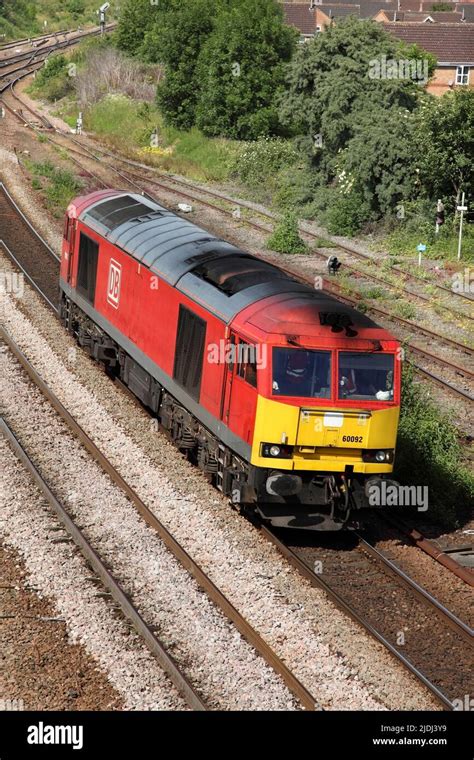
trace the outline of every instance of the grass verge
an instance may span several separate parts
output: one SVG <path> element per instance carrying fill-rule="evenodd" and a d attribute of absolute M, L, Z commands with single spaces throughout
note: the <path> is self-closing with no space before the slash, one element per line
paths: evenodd
<path fill-rule="evenodd" d="M 414 380 L 414 370 L 406 363 L 403 376 L 401 415 L 398 435 L 396 464 L 394 475 L 402 484 L 428 486 L 429 508 L 424 517 L 430 518 L 449 529 L 459 527 L 468 516 L 474 499 L 474 476 L 463 461 L 463 454 L 456 427 L 452 424 L 448 412 L 441 411 L 429 394 L 427 388 Z"/>

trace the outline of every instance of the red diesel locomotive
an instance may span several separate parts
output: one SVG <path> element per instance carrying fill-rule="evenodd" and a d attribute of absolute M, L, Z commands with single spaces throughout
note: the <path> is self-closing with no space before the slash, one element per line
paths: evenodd
<path fill-rule="evenodd" d="M 74 200 L 67 209 L 60 273 L 60 314 L 65 325 L 92 357 L 118 376 L 157 417 L 175 441 L 234 503 L 255 511 L 275 525 L 318 530 L 336 530 L 347 525 L 351 511 L 368 506 L 367 485 L 392 473 L 400 403 L 399 342 L 367 317 L 328 295 L 297 281 L 273 265 L 256 258 L 177 215 L 146 197 L 107 189 Z"/>

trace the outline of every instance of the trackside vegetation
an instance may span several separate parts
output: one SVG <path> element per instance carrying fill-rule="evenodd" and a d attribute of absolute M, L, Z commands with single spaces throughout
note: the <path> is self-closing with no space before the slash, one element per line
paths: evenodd
<path fill-rule="evenodd" d="M 415 485 L 429 485 L 429 509 L 425 517 L 434 520 L 448 528 L 459 527 L 463 519 L 468 519 L 474 498 L 474 475 L 463 460 L 463 453 L 458 431 L 450 420 L 449 413 L 441 411 L 424 386 L 417 382 L 412 368 L 406 364 L 403 375 L 401 413 L 397 445 L 397 455 L 394 475 L 404 484 Z"/>
<path fill-rule="evenodd" d="M 6 40 L 13 40 L 23 36 L 33 36 L 46 32 L 75 27 L 79 24 L 97 24 L 97 9 L 100 4 L 95 0 L 42 0 L 38 2 L 34 0 L 0 0 L 0 35 L 6 35 Z M 112 18 L 113 8 L 111 9 L 108 17 Z"/>

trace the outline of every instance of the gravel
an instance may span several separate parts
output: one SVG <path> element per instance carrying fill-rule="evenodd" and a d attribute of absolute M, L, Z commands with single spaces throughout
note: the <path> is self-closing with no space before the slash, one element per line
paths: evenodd
<path fill-rule="evenodd" d="M 35 710 L 123 710 L 123 701 L 117 691 L 113 689 L 104 672 L 81 644 L 73 644 L 69 639 L 67 626 L 48 599 L 39 597 L 31 587 L 33 580 L 28 574 L 18 553 L 0 544 L 0 602 L 2 621 L 0 628 L 0 709 Z"/>
<path fill-rule="evenodd" d="M 12 452 L 4 439 L 0 436 L 0 455 L 3 466 L 0 474 L 1 534 L 4 542 L 20 553 L 30 577 L 30 583 L 41 598 L 46 597 L 54 601 L 57 614 L 66 620 L 70 642 L 80 643 L 106 673 L 111 684 L 124 699 L 124 708 L 128 710 L 156 709 L 165 710 L 185 709 L 185 705 L 156 662 L 137 636 L 130 632 L 124 621 L 114 616 L 112 609 L 103 598 L 97 596 L 97 586 L 90 579 L 91 572 L 82 557 L 70 544 L 51 542 L 57 535 L 57 523 L 50 509 L 33 483 Z"/>
<path fill-rule="evenodd" d="M 295 673 L 326 709 L 436 709 L 437 704 L 419 683 L 390 657 L 385 649 L 337 610 L 323 592 L 309 585 L 250 524 L 230 509 L 227 503 L 155 428 L 148 416 L 129 398 L 115 387 L 75 346 L 34 294 L 27 289 L 21 302 L 5 299 L 5 315 L 8 329 L 62 401 L 151 509 Z"/>
<path fill-rule="evenodd" d="M 216 709 L 247 710 L 267 709 L 272 710 L 293 709 L 295 705 L 290 693 L 280 680 L 200 590 L 195 582 L 166 549 L 154 531 L 149 529 L 119 488 L 115 486 L 69 431 L 9 355 L 4 353 L 1 363 L 4 380 L 1 395 L 5 413 L 49 483 L 54 483 L 56 495 L 74 512 L 76 521 L 124 589 L 132 598 L 146 621 L 154 627 L 165 646 L 185 670 L 189 679 L 199 687 L 209 705 Z"/>

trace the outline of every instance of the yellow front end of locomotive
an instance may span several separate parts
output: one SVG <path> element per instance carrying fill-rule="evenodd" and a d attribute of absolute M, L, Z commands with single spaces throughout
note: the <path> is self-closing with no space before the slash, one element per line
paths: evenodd
<path fill-rule="evenodd" d="M 279 470 L 294 470 L 344 472 L 346 465 L 353 465 L 353 473 L 390 473 L 393 469 L 393 459 L 400 411 L 398 406 L 379 409 L 304 407 L 294 406 L 260 396 L 257 403 L 254 436 L 250 463 L 259 467 L 277 466 Z M 291 454 L 285 458 L 277 456 L 264 456 L 264 445 L 268 451 L 268 444 L 278 447 L 292 447 Z M 387 451 L 387 462 L 367 461 L 369 451 Z"/>

